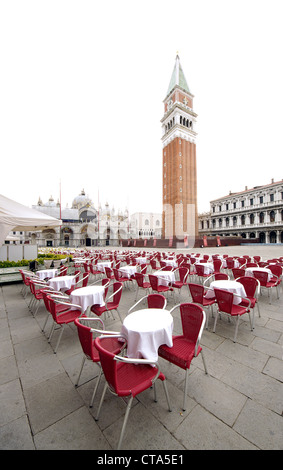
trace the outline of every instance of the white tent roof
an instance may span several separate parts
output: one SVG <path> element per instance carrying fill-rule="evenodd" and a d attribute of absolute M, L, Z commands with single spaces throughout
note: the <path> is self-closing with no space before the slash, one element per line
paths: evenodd
<path fill-rule="evenodd" d="M 62 221 L 35 210 L 27 207 L 0 194 L 0 246 L 2 245 L 6 237 L 10 231 L 19 231 L 42 230 L 50 227 L 54 227 L 62 225 Z"/>

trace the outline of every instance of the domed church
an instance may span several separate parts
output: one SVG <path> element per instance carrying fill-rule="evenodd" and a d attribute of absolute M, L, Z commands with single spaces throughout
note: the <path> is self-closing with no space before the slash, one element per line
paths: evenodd
<path fill-rule="evenodd" d="M 30 233 L 29 237 L 31 241 L 39 246 L 51 246 L 55 247 L 62 246 L 82 247 L 87 246 L 92 246 L 119 245 L 122 239 L 130 238 L 130 229 L 129 214 L 127 209 L 117 212 L 114 207 L 110 208 L 107 202 L 103 208 L 100 204 L 97 209 L 83 189 L 80 194 L 73 199 L 71 208 L 68 207 L 62 208 L 59 201 L 55 202 L 51 195 L 49 199 L 45 204 L 39 197 L 37 204 L 32 206 L 32 208 L 51 216 L 62 220 L 62 226 L 55 229 L 48 229 L 41 232 Z"/>

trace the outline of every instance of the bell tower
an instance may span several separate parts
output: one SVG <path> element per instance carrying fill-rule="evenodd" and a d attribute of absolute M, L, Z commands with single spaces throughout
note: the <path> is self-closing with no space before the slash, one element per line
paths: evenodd
<path fill-rule="evenodd" d="M 162 125 L 163 165 L 163 176 L 162 180 L 163 188 L 162 196 L 163 210 L 163 238 L 176 237 L 181 241 L 186 236 L 192 240 L 198 236 L 197 205 L 197 179 L 196 156 L 196 138 L 197 134 L 195 130 L 197 114 L 193 110 L 193 96 L 187 84 L 185 76 L 183 72 L 178 54 L 177 54 L 173 71 L 166 96 L 164 100 L 164 115 L 161 121 Z"/>

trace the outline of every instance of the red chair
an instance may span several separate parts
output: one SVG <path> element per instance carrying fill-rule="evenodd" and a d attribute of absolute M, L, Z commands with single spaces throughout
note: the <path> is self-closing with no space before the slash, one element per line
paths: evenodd
<path fill-rule="evenodd" d="M 152 291 L 156 291 L 158 293 L 163 293 L 171 291 L 172 293 L 173 289 L 171 286 L 159 285 L 159 281 L 157 276 L 150 274 L 148 275 L 150 284 Z"/>
<path fill-rule="evenodd" d="M 137 302 L 128 310 L 128 314 L 137 307 L 137 305 L 141 303 L 143 301 L 147 300 L 147 308 L 164 309 L 166 308 L 167 302 L 166 298 L 161 294 L 149 294 L 143 297 Z"/>
<path fill-rule="evenodd" d="M 190 303 L 184 303 L 175 306 L 171 311 L 171 312 L 177 308 L 180 308 L 183 333 L 182 335 L 173 336 L 173 347 L 169 347 L 165 345 L 160 345 L 158 352 L 159 356 L 168 361 L 185 370 L 186 371 L 185 380 L 185 384 L 183 402 L 183 410 L 186 411 L 186 402 L 188 382 L 188 372 L 193 358 L 198 356 L 202 352 L 202 348 L 200 345 L 200 341 L 205 322 L 206 322 L 204 310 L 200 306 Z M 206 375 L 208 373 L 203 354 L 202 357 Z"/>
<path fill-rule="evenodd" d="M 199 264 L 195 264 L 196 274 L 199 280 L 202 282 L 212 274 L 208 273 L 210 274 L 205 274 L 205 267 L 203 265 Z"/>
<path fill-rule="evenodd" d="M 269 304 L 271 304 L 271 300 L 272 288 L 276 287 L 277 293 L 277 297 L 279 300 L 279 294 L 278 287 L 279 285 L 277 276 L 273 275 L 273 279 L 269 281 L 268 280 L 268 273 L 266 272 L 254 270 L 253 272 L 253 276 L 257 279 L 259 280 L 261 288 L 267 289 L 268 294 L 269 298 Z"/>
<path fill-rule="evenodd" d="M 115 354 L 119 354 L 124 346 L 124 342 L 121 342 L 117 336 L 112 338 L 112 335 L 118 335 L 118 332 L 105 331 L 103 321 L 99 318 L 87 317 L 83 316 L 74 320 L 74 324 L 76 325 L 81 346 L 84 354 L 79 373 L 75 386 L 78 387 L 81 375 L 86 359 L 91 361 L 100 365 L 100 360 L 98 351 L 95 346 L 95 337 L 98 335 L 109 335 L 109 339 L 106 341 L 107 349 Z M 99 373 L 89 406 L 92 407 L 93 403 L 100 380 L 102 373 L 102 368 L 100 367 Z M 100 323 L 101 329 L 93 328 L 98 323 Z"/>
<path fill-rule="evenodd" d="M 30 279 L 30 281 L 29 285 L 32 296 L 29 306 L 30 310 L 34 317 L 37 314 L 41 299 L 42 301 L 43 299 L 43 294 L 42 290 L 49 287 L 48 284 L 42 281 L 33 279 Z M 32 310 L 37 302 L 37 306 L 35 311 Z"/>
<path fill-rule="evenodd" d="M 232 272 L 234 279 L 237 279 L 239 277 L 245 276 L 245 269 L 243 268 L 232 268 Z"/>
<path fill-rule="evenodd" d="M 55 296 L 62 299 L 62 301 L 67 301 L 68 303 L 68 297 L 67 297 L 62 293 L 63 292 L 51 290 L 45 289 L 42 291 L 44 304 L 47 312 L 46 318 L 42 328 L 42 332 L 45 333 L 45 328 L 49 318 L 51 316 L 51 311 L 49 299 L 48 297 L 51 295 Z M 57 311 L 58 315 L 59 314 L 63 311 L 65 311 L 69 308 L 67 306 L 63 305 L 56 304 L 55 307 Z"/>
<path fill-rule="evenodd" d="M 245 298 L 247 306 L 243 306 L 234 304 L 234 294 L 230 292 L 220 289 L 214 288 L 215 295 L 218 308 L 216 312 L 214 325 L 213 332 L 215 332 L 218 315 L 220 313 L 224 313 L 231 317 L 236 317 L 237 319 L 233 342 L 237 342 L 236 341 L 238 330 L 240 317 L 248 312 L 250 321 L 251 331 L 253 327 L 251 320 L 250 313 L 250 307 L 251 303 L 249 299 Z"/>
<path fill-rule="evenodd" d="M 130 276 L 128 279 L 128 277 L 123 274 L 124 273 L 120 271 L 115 268 L 113 268 L 114 277 L 117 282 L 124 283 L 131 282 L 132 280 Z"/>
<path fill-rule="evenodd" d="M 254 262 L 248 262 L 245 264 L 245 268 L 254 267 L 258 267 L 258 263 Z"/>
<path fill-rule="evenodd" d="M 50 307 L 50 311 L 53 318 L 53 323 L 48 340 L 50 344 L 55 328 L 56 324 L 61 327 L 61 331 L 59 336 L 54 350 L 54 354 L 56 354 L 58 349 L 59 345 L 65 326 L 70 323 L 73 323 L 75 319 L 81 316 L 83 312 L 81 306 L 77 305 L 60 300 L 59 299 L 49 295 L 48 298 Z M 67 310 L 61 311 L 63 312 L 58 312 L 58 309 L 56 308 L 56 304 L 67 306 Z"/>
<path fill-rule="evenodd" d="M 109 280 L 113 280 L 115 279 L 112 269 L 109 267 L 105 266 L 104 270 L 105 268 L 105 272 L 106 276 Z"/>
<path fill-rule="evenodd" d="M 188 269 L 183 267 L 180 267 L 174 270 L 175 275 L 177 272 L 179 275 L 179 279 L 172 283 L 172 287 L 178 289 L 179 289 L 179 294 L 181 294 L 181 290 L 183 286 L 187 286 L 188 284 L 187 282 L 189 274 L 189 270 Z"/>
<path fill-rule="evenodd" d="M 102 336 L 95 339 L 95 345 L 99 352 L 100 362 L 106 381 L 105 386 L 103 391 L 95 420 L 98 420 L 102 404 L 108 387 L 112 394 L 115 393 L 118 397 L 129 398 L 117 448 L 120 449 L 133 399 L 142 392 L 154 386 L 154 392 L 156 392 L 155 385 L 156 380 L 159 379 L 163 382 L 164 390 L 166 395 L 169 411 L 171 411 L 171 407 L 170 403 L 164 374 L 160 372 L 158 363 L 143 359 L 132 358 L 128 358 L 116 355 L 107 350 L 106 342 L 107 336 Z M 155 402 L 156 400 L 156 393 L 155 394 Z"/>
<path fill-rule="evenodd" d="M 213 317 L 213 306 L 215 303 L 215 297 L 209 299 L 205 297 L 206 290 L 204 286 L 199 284 L 191 283 L 188 284 L 188 285 L 192 299 L 192 302 L 200 305 L 204 308 L 210 307 L 211 313 Z M 208 327 L 208 316 L 207 314 L 206 321 L 206 330 Z"/>
<path fill-rule="evenodd" d="M 149 293 L 149 289 L 151 288 L 151 283 L 145 280 L 145 275 L 141 273 L 135 273 L 135 277 L 137 284 L 137 289 L 136 291 L 135 302 L 137 299 L 139 289 L 146 289 L 146 292 Z"/>
<path fill-rule="evenodd" d="M 98 316 L 101 316 L 102 314 L 106 314 L 106 312 L 112 312 L 116 310 L 120 319 L 121 323 L 122 323 L 122 319 L 121 317 L 118 309 L 121 298 L 123 286 L 123 284 L 119 282 L 115 282 L 113 285 L 113 292 L 109 297 L 105 299 L 105 305 L 103 306 L 93 305 L 90 310 Z"/>
<path fill-rule="evenodd" d="M 96 276 L 99 276 L 100 277 L 102 273 L 102 272 L 95 268 L 95 264 L 91 263 L 89 266 L 90 272 L 96 279 Z"/>
<path fill-rule="evenodd" d="M 258 280 L 254 277 L 250 276 L 245 276 L 245 275 L 236 279 L 236 281 L 241 283 L 244 287 L 246 294 L 247 298 L 250 302 L 250 308 L 253 309 L 255 308 L 255 305 L 257 305 L 258 313 L 259 317 L 261 316 L 259 307 L 258 296 L 260 289 L 260 284 Z M 246 307 L 248 307 L 248 302 L 244 298 L 239 305 Z M 254 327 L 254 310 L 253 311 L 253 329 Z"/>
<path fill-rule="evenodd" d="M 71 287 L 71 288 L 66 290 L 65 293 L 68 295 L 70 295 L 73 290 L 77 288 L 78 288 L 78 284 L 80 281 L 80 277 L 81 271 L 75 271 L 75 278 L 74 283 Z"/>
<path fill-rule="evenodd" d="M 276 282 L 278 282 L 277 283 L 279 287 L 282 282 L 282 277 L 283 267 L 279 264 L 272 264 L 267 266 L 267 268 L 272 272 L 273 276 L 274 277 L 270 280 Z M 281 289 L 278 289 L 278 293 L 279 295 L 279 290 Z"/>
<path fill-rule="evenodd" d="M 58 276 L 63 276 L 67 275 L 68 267 L 62 267 L 59 271 Z"/>
<path fill-rule="evenodd" d="M 150 261 L 150 265 L 152 270 L 153 271 L 158 269 L 157 265 L 157 261 L 155 259 L 151 259 Z"/>
<path fill-rule="evenodd" d="M 223 264 L 221 260 L 216 258 L 214 259 L 213 260 L 214 274 L 220 272 Z"/>

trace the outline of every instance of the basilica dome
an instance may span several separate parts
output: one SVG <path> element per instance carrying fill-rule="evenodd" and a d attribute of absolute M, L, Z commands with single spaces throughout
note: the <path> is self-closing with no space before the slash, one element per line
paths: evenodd
<path fill-rule="evenodd" d="M 76 208 L 79 209 L 82 207 L 87 206 L 91 206 L 92 204 L 92 200 L 87 196 L 86 195 L 84 189 L 83 191 L 82 189 L 81 194 L 74 198 L 73 202 L 72 203 L 72 208 Z"/>

